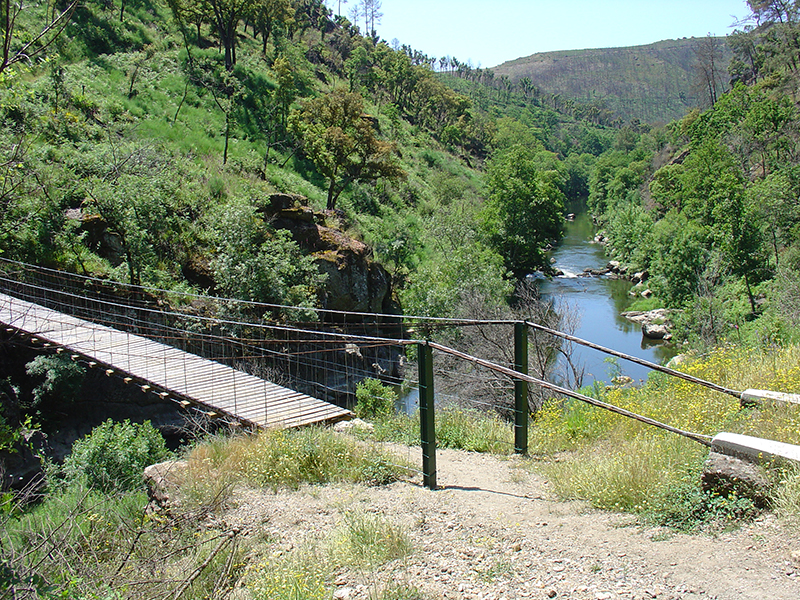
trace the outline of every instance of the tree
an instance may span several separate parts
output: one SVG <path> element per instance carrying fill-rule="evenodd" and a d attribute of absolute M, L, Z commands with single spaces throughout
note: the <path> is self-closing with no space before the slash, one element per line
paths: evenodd
<path fill-rule="evenodd" d="M 537 170 L 535 155 L 531 150 L 522 146 L 516 146 L 492 158 L 487 165 L 489 200 L 484 215 L 484 219 L 491 243 L 505 259 L 507 268 L 519 279 L 547 265 L 545 247 L 550 243 L 560 238 L 562 233 L 564 197 L 556 184 L 557 178 L 553 172 Z"/>
<path fill-rule="evenodd" d="M 363 11 L 365 18 L 366 31 L 365 32 L 366 35 L 374 35 L 376 31 L 376 24 L 379 25 L 384 13 L 381 12 L 382 4 L 381 0 L 363 0 Z"/>
<path fill-rule="evenodd" d="M 745 33 L 756 37 L 757 43 L 750 47 L 745 47 L 737 43 L 734 49 L 739 51 L 755 49 L 767 72 L 784 71 L 796 75 L 800 69 L 800 3 L 796 0 L 746 0 L 752 13 L 742 24 L 749 21 L 755 23 L 755 27 L 745 27 Z"/>
<path fill-rule="evenodd" d="M 237 28 L 241 19 L 246 15 L 253 12 L 254 0 L 203 0 L 211 19 L 218 34 L 220 42 L 224 50 L 226 70 L 232 71 L 236 61 L 236 46 Z"/>
<path fill-rule="evenodd" d="M 262 52 L 266 55 L 267 43 L 276 24 L 288 24 L 294 20 L 294 10 L 290 0 L 254 0 L 252 7 L 252 17 L 255 29 L 262 37 Z"/>
<path fill-rule="evenodd" d="M 0 36 L 2 40 L 2 56 L 0 56 L 0 73 L 17 62 L 26 61 L 39 54 L 52 44 L 68 24 L 78 4 L 78 0 L 73 0 L 61 12 L 49 11 L 49 4 L 45 9 L 45 21 L 38 31 L 20 31 L 18 19 L 21 14 L 32 9 L 21 0 L 0 0 Z"/>
<path fill-rule="evenodd" d="M 381 141 L 377 138 L 371 118 L 364 113 L 363 98 L 358 94 L 339 89 L 306 102 L 301 110 L 294 112 L 289 118 L 290 129 L 300 140 L 305 153 L 328 182 L 327 209 L 333 209 L 340 194 L 350 183 L 376 180 L 383 177 L 393 179 L 404 177 L 405 173 L 396 162 L 395 155 L 396 151 L 395 144 Z"/>
<path fill-rule="evenodd" d="M 695 43 L 694 50 L 696 61 L 695 66 L 697 81 L 697 86 L 702 95 L 706 96 L 708 106 L 713 107 L 724 88 L 723 77 L 724 73 L 721 68 L 723 57 L 723 42 L 710 34 L 706 37 L 698 39 Z"/>

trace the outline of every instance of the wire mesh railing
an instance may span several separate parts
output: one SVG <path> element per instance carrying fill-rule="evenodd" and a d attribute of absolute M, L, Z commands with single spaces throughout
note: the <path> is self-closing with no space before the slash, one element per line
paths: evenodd
<path fill-rule="evenodd" d="M 406 411 L 418 408 L 425 484 L 435 488 L 435 458 L 436 438 L 433 413 L 447 403 L 500 414 L 514 430 L 513 440 L 506 436 L 491 441 L 517 452 L 527 452 L 528 418 L 547 396 L 566 396 L 710 445 L 710 437 L 688 432 L 608 404 L 547 380 L 547 369 L 554 345 L 543 345 L 541 336 L 583 344 L 730 395 L 741 396 L 739 392 L 587 342 L 530 320 L 446 319 L 400 315 L 347 312 L 304 308 L 233 300 L 124 284 L 20 263 L 0 258 L 0 291 L 94 323 L 141 336 L 341 406 L 354 406 L 357 384 L 370 377 L 401 391 Z M 454 348 L 469 348 L 469 354 Z"/>
<path fill-rule="evenodd" d="M 259 377 L 271 379 L 287 387 L 342 406 L 352 405 L 356 384 L 369 376 L 395 386 L 416 384 L 404 352 L 403 325 L 397 316 L 357 315 L 328 311 L 321 322 L 292 321 L 290 307 L 237 301 L 168 291 L 107 281 L 0 259 L 0 289 L 12 296 L 104 326 L 141 336 L 220 363 Z"/>

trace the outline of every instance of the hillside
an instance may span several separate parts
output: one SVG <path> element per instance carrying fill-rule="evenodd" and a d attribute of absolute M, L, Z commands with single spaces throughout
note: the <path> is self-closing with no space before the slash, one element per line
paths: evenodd
<path fill-rule="evenodd" d="M 709 40 L 693 38 L 658 42 L 650 45 L 622 48 L 593 49 L 539 53 L 504 63 L 492 69 L 498 77 L 506 76 L 514 83 L 526 78 L 545 93 L 562 95 L 587 104 L 601 104 L 618 114 L 626 121 L 636 119 L 648 123 L 664 123 L 683 117 L 688 111 L 705 104 L 704 86 L 697 70 L 698 55 L 709 44 Z M 731 58 L 731 52 L 723 38 L 712 38 L 718 42 L 721 55 L 717 66 L 719 74 L 726 75 Z M 720 77 L 726 83 L 728 77 Z"/>

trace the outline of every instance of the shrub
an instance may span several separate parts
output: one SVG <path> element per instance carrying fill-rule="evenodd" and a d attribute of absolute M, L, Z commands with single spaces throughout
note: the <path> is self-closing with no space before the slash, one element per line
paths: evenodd
<path fill-rule="evenodd" d="M 242 436 L 226 440 L 217 438 L 211 449 L 206 442 L 198 446 L 188 455 L 190 484 L 196 489 L 217 490 L 221 484 L 228 485 L 240 479 L 276 491 L 281 488 L 296 489 L 303 484 L 325 484 L 331 482 L 345 482 L 381 485 L 397 480 L 403 472 L 403 468 L 395 465 L 397 461 L 385 453 L 324 428 L 310 427 L 299 430 L 267 430 L 256 436 Z"/>
<path fill-rule="evenodd" d="M 83 480 L 88 487 L 108 492 L 134 489 L 142 483 L 142 473 L 147 466 L 166 459 L 170 454 L 160 433 L 147 421 L 141 424 L 131 422 L 127 420 L 121 423 L 116 423 L 109 419 L 85 437 L 74 444 L 72 451 L 65 461 L 64 470 L 68 484 Z"/>
<path fill-rule="evenodd" d="M 52 355 L 39 355 L 33 360 L 26 364 L 26 373 L 30 376 L 44 376 L 44 381 L 33 389 L 34 405 L 38 405 L 45 400 L 54 399 L 64 402 L 70 402 L 76 399 L 83 381 L 85 373 L 85 368 L 79 364 L 71 360 L 69 356 L 58 354 Z"/>
<path fill-rule="evenodd" d="M 356 400 L 355 413 L 357 417 L 362 419 L 379 420 L 392 415 L 398 398 L 397 393 L 391 388 L 381 383 L 377 380 L 373 378 L 366 378 L 357 385 L 356 392 Z"/>

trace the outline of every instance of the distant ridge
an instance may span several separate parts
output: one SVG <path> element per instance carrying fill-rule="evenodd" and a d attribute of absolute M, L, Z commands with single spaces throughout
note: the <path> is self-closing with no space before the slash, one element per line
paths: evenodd
<path fill-rule="evenodd" d="M 696 67 L 698 63 L 696 51 L 700 44 L 708 41 L 704 38 L 688 38 L 632 47 L 577 50 L 540 53 L 506 62 L 492 69 L 497 76 L 506 76 L 515 83 L 527 76 L 536 87 L 549 94 L 560 94 L 584 103 L 595 103 L 610 109 L 626 121 L 636 119 L 651 124 L 668 122 L 682 117 L 691 109 L 702 106 L 704 99 Z M 714 38 L 722 52 L 719 71 L 724 87 L 728 87 L 727 69 L 731 59 L 731 52 L 724 38 Z"/>

